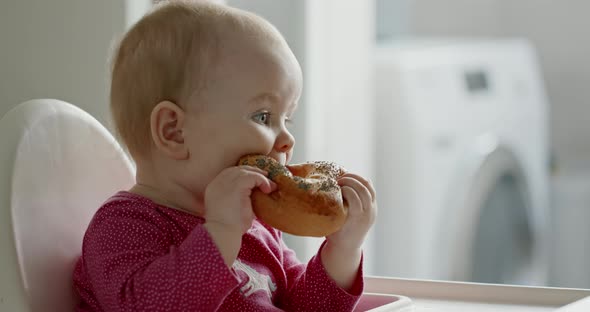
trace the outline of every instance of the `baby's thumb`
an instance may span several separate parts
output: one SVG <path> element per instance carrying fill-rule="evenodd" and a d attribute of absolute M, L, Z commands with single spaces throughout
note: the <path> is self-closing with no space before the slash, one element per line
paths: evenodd
<path fill-rule="evenodd" d="M 268 194 L 276 190 L 277 188 L 277 184 L 271 180 L 266 178 L 265 177 L 265 181 L 261 183 L 258 187 L 263 193 Z"/>

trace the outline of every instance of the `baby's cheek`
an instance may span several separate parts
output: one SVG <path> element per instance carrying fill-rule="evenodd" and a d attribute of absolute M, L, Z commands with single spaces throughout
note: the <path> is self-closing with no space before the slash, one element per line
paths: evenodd
<path fill-rule="evenodd" d="M 252 131 L 248 134 L 248 139 L 247 137 L 248 142 L 263 145 L 265 149 L 271 148 L 274 144 L 275 138 L 274 133 L 271 129 L 258 127 Z M 259 148 L 261 147 L 260 145 Z"/>

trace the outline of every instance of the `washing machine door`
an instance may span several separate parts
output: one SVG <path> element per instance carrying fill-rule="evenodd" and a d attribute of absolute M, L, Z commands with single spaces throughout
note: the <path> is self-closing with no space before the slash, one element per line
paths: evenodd
<path fill-rule="evenodd" d="M 439 246 L 439 253 L 446 255 L 441 257 L 441 261 L 439 278 L 445 279 L 489 283 L 523 284 L 528 285 L 537 284 L 535 250 L 538 244 L 531 216 L 531 198 L 528 183 L 519 159 L 513 151 L 505 145 L 495 144 L 488 144 L 483 148 L 478 148 L 477 155 L 464 163 L 461 172 L 462 180 L 456 185 L 451 186 L 454 190 L 448 193 L 456 195 L 451 198 L 449 208 L 441 218 L 443 222 L 440 230 L 442 242 Z"/>

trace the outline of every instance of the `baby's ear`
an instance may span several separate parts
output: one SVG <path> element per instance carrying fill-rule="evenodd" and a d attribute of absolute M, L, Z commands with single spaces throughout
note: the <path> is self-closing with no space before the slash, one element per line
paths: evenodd
<path fill-rule="evenodd" d="M 157 149 L 172 158 L 178 160 L 182 160 L 187 159 L 189 154 L 187 146 L 185 144 L 185 140 L 183 132 L 183 128 L 185 120 L 185 112 L 178 106 L 176 104 L 169 101 L 162 101 L 155 106 L 151 113 L 150 126 L 152 139 Z"/>

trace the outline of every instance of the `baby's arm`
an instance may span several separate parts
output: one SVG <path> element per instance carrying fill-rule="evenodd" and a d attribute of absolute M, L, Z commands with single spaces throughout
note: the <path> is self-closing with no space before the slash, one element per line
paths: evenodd
<path fill-rule="evenodd" d="M 183 242 L 176 248 L 174 242 L 170 241 L 168 229 L 157 222 L 154 217 L 143 209 L 119 209 L 109 210 L 116 216 L 95 217 L 85 239 L 83 253 L 89 278 L 100 303 L 108 311 L 144 310 L 151 311 L 160 308 L 164 311 L 216 310 L 227 296 L 237 285 L 237 280 L 229 268 L 236 258 L 241 244 L 241 236 L 251 226 L 253 215 L 249 196 L 253 188 L 258 188 L 269 194 L 276 186 L 265 177 L 266 173 L 256 168 L 241 166 L 224 169 L 208 186 L 205 193 L 205 217 L 207 223 L 197 225 Z"/>
<path fill-rule="evenodd" d="M 114 207 L 110 216 L 99 216 L 91 225 L 84 240 L 83 257 L 88 279 L 101 307 L 106 311 L 194 311 L 202 309 L 212 311 L 218 308 L 226 297 L 238 284 L 235 278 L 231 273 L 208 233 L 202 225 L 197 225 L 184 241 L 176 248 L 171 244 L 169 235 L 162 230 L 161 226 L 148 221 L 153 217 L 140 210 L 125 209 L 123 214 L 115 215 L 119 207 Z"/>
<path fill-rule="evenodd" d="M 281 240 L 280 242 L 283 252 L 283 267 L 285 270 L 287 278 L 287 293 L 282 302 L 281 308 L 290 311 L 352 311 L 362 292 L 363 288 L 362 259 L 355 269 L 355 277 L 350 288 L 346 290 L 336 284 L 334 280 L 329 276 L 322 263 L 321 250 L 326 247 L 324 243 L 317 254 L 306 264 L 301 263 L 296 257 L 293 251 L 288 248 Z"/>
<path fill-rule="evenodd" d="M 321 254 L 322 262 L 328 274 L 338 286 L 348 291 L 353 285 L 361 264 L 362 252 L 360 248 L 344 249 L 346 248 L 339 248 L 328 241 L 321 250 Z"/>
<path fill-rule="evenodd" d="M 237 231 L 232 228 L 216 222 L 208 222 L 202 226 L 207 230 L 207 231 L 218 249 L 223 259 L 226 266 L 230 268 L 236 258 L 240 248 L 242 235 L 241 231 Z"/>
<path fill-rule="evenodd" d="M 337 181 L 341 187 L 343 197 L 348 205 L 348 214 L 346 222 L 340 230 L 328 236 L 327 241 L 324 247 L 321 251 L 322 261 L 328 273 L 341 288 L 348 289 L 352 286 L 360 264 L 362 252 L 361 247 L 368 232 L 375 220 L 377 208 L 376 197 L 375 191 L 370 181 L 358 175 L 350 173 L 346 173 Z"/>
<path fill-rule="evenodd" d="M 241 236 L 251 227 L 254 216 L 252 209 L 250 195 L 253 189 L 257 188 L 265 193 L 269 193 L 276 189 L 276 185 L 266 177 L 267 173 L 261 169 L 248 166 L 238 166 L 225 169 L 213 179 L 207 187 L 205 193 L 205 218 L 207 222 L 205 226 L 215 243 L 218 247 L 227 266 L 231 266 L 237 257 L 241 244 Z"/>
<path fill-rule="evenodd" d="M 288 307 L 296 310 L 307 311 L 318 310 L 322 308 L 332 311 L 351 311 L 362 292 L 363 288 L 362 259 L 361 245 L 374 221 L 377 208 L 374 189 L 369 181 L 355 174 L 347 173 L 338 180 L 344 198 L 348 204 L 349 212 L 346 223 L 339 231 L 328 236 L 319 251 L 309 262 L 307 267 L 297 263 L 292 253 L 285 245 L 284 266 L 289 278 L 289 290 L 290 295 L 286 301 Z"/>

